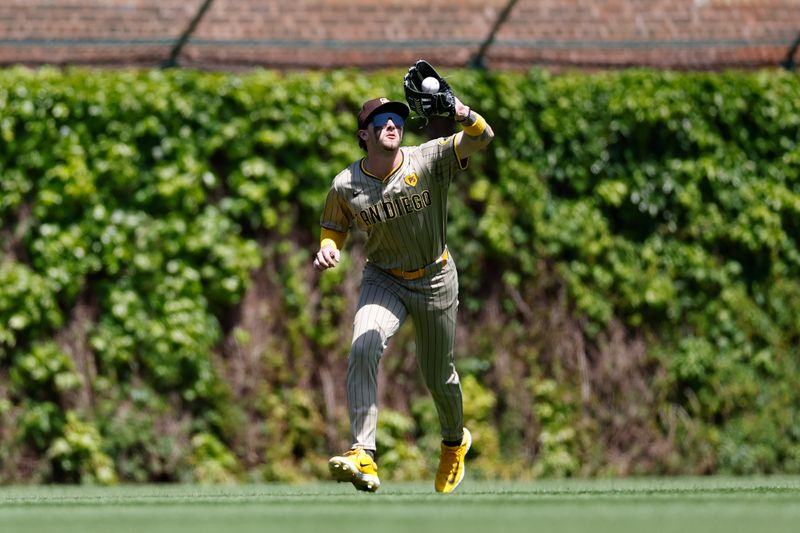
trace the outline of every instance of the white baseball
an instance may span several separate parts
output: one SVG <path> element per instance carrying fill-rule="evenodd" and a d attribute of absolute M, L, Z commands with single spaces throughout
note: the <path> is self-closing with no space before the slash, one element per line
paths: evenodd
<path fill-rule="evenodd" d="M 439 92 L 440 87 L 440 83 L 436 78 L 432 77 L 426 77 L 422 82 L 421 86 L 423 91 L 427 93 L 431 93 L 431 94 Z"/>

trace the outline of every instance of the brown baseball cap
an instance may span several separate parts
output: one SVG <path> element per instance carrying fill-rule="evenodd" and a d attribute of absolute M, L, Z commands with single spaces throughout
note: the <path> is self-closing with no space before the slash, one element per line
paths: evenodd
<path fill-rule="evenodd" d="M 410 111 L 408 107 L 405 103 L 390 100 L 384 97 L 369 100 L 364 103 L 358 115 L 358 125 L 359 129 L 364 129 L 372 116 L 380 112 L 392 112 L 398 114 L 405 120 L 408 116 Z"/>

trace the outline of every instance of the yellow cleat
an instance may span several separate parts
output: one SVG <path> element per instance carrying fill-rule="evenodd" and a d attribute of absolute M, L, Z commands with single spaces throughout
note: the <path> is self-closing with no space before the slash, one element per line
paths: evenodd
<path fill-rule="evenodd" d="M 456 489 L 463 479 L 465 474 L 465 457 L 472 443 L 472 438 L 468 429 L 463 428 L 462 443 L 458 446 L 452 446 L 441 445 L 441 451 L 440 460 L 435 482 L 435 488 L 437 492 L 446 493 L 452 492 Z"/>
<path fill-rule="evenodd" d="M 334 480 L 338 482 L 350 482 L 354 485 L 356 489 L 368 492 L 376 492 L 380 486 L 380 481 L 378 477 L 378 469 L 377 465 L 370 455 L 362 448 L 356 448 L 350 450 L 339 456 L 335 456 L 329 460 L 329 469 Z"/>

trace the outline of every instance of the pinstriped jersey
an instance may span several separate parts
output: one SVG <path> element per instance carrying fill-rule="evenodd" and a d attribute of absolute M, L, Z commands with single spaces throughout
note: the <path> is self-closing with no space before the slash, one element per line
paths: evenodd
<path fill-rule="evenodd" d="M 459 159 L 455 146 L 455 134 L 450 137 L 435 139 L 415 147 L 401 147 L 402 162 L 383 180 L 365 170 L 364 159 L 354 162 L 335 177 L 327 197 L 321 220 L 321 226 L 339 232 L 348 232 L 354 226 L 366 232 L 365 250 L 368 261 L 383 269 L 415 270 L 433 262 L 443 253 L 446 244 L 447 192 L 456 171 L 465 169 L 468 161 Z"/>

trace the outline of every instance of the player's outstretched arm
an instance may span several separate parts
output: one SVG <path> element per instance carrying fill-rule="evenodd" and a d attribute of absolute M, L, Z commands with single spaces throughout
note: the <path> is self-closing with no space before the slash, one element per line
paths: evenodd
<path fill-rule="evenodd" d="M 464 129 L 456 135 L 455 144 L 459 157 L 464 159 L 488 145 L 494 137 L 494 132 L 483 117 L 464 104 L 456 98 L 456 108 L 454 120 Z"/>

